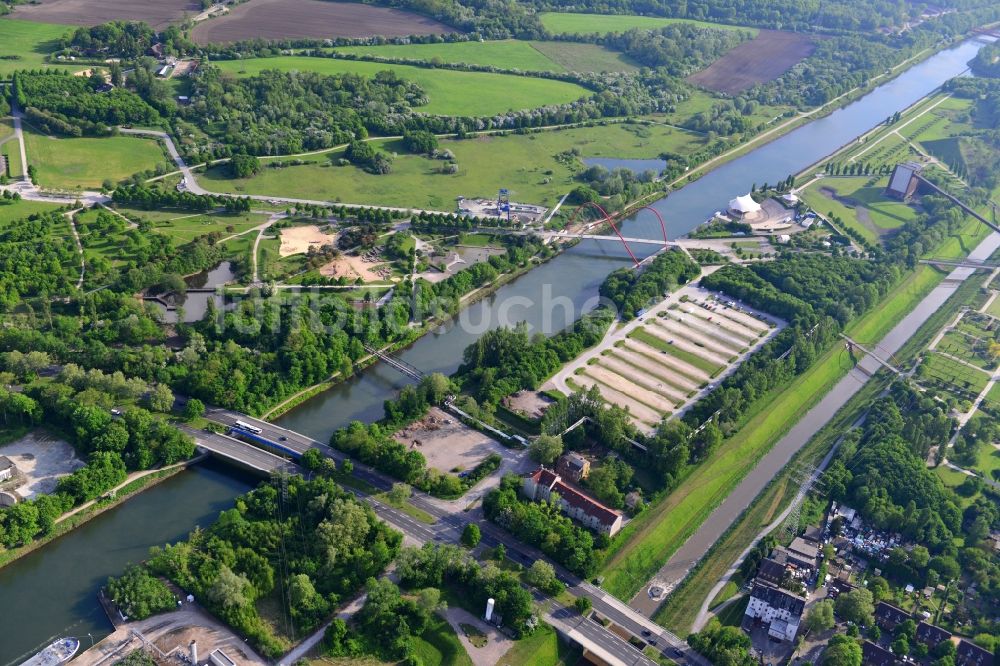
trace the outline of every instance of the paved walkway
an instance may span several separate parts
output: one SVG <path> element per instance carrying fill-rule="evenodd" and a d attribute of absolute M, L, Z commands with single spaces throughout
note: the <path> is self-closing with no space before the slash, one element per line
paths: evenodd
<path fill-rule="evenodd" d="M 442 613 L 456 633 L 463 646 L 476 666 L 493 666 L 499 664 L 503 655 L 513 646 L 514 641 L 498 630 L 462 608 L 458 607 L 449 607 Z M 483 647 L 477 647 L 473 645 L 462 629 L 461 624 L 472 625 L 487 636 L 487 644 Z"/>

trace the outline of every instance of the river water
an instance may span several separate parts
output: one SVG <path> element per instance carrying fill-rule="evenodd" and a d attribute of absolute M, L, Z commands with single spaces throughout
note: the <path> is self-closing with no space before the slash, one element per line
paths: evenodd
<path fill-rule="evenodd" d="M 735 196 L 749 191 L 753 184 L 773 183 L 801 170 L 853 140 L 896 112 L 923 98 L 946 81 L 962 73 L 982 44 L 970 41 L 937 54 L 851 104 L 727 163 L 652 205 L 666 220 L 668 237 L 677 237 L 690 231 Z M 463 349 L 486 329 L 526 321 L 532 330 L 552 335 L 597 304 L 597 288 L 609 272 L 630 262 L 620 244 L 600 241 L 584 241 L 547 264 L 533 270 L 467 310 L 461 316 L 396 355 L 425 372 L 452 372 L 459 366 Z M 383 416 L 382 403 L 410 380 L 382 364 L 375 365 L 357 377 L 301 405 L 278 420 L 282 426 L 325 441 L 333 431 L 356 419 L 370 422 Z M 660 225 L 652 213 L 644 211 L 624 224 L 622 234 L 627 237 L 662 238 Z M 650 253 L 655 246 L 637 245 L 632 249 L 639 258 Z M 623 162 L 601 160 L 604 166 L 628 166 Z"/>
<path fill-rule="evenodd" d="M 196 524 L 206 525 L 254 480 L 208 463 L 179 474 L 0 571 L 0 605 L 5 614 L 0 630 L 0 666 L 12 666 L 57 635 L 69 635 L 102 637 L 111 629 L 96 601 L 96 591 L 106 577 L 143 558 L 150 547 L 183 538 Z M 728 163 L 653 205 L 665 217 L 671 238 L 689 232 L 732 197 L 747 192 L 753 183 L 775 182 L 822 158 L 964 71 L 981 44 L 969 41 L 932 57 L 850 105 Z M 462 349 L 488 329 L 525 320 L 533 331 L 551 334 L 561 329 L 597 304 L 597 288 L 607 273 L 629 262 L 623 247 L 606 242 L 586 241 L 507 285 L 398 355 L 423 371 L 451 373 L 460 365 Z M 382 403 L 408 382 L 403 376 L 378 363 L 359 376 L 311 400 L 279 419 L 282 426 L 322 439 L 354 419 L 372 421 L 382 416 Z M 625 223 L 625 236 L 655 238 L 661 233 L 653 214 L 643 213 Z M 633 248 L 640 257 L 652 251 L 653 245 Z"/>

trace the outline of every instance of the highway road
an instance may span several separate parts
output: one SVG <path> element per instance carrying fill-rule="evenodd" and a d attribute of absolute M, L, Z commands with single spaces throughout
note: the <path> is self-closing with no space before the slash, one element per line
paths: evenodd
<path fill-rule="evenodd" d="M 511 559 L 528 566 L 537 559 L 547 559 L 543 553 L 520 542 L 511 535 L 483 518 L 481 509 L 466 511 L 465 502 L 443 503 L 415 489 L 410 502 L 438 520 L 431 526 L 372 498 L 359 490 L 348 488 L 352 493 L 371 504 L 378 515 L 418 542 L 457 543 L 467 523 L 475 522 L 480 526 L 483 544 L 491 548 L 502 543 Z M 572 594 L 589 598 L 594 610 L 641 640 L 654 643 L 664 655 L 680 663 L 711 666 L 709 662 L 689 648 L 685 642 L 606 592 L 553 563 L 558 576 Z M 240 421 L 260 428 L 262 436 L 300 453 L 314 447 L 340 463 L 348 457 L 324 443 L 296 432 L 231 410 L 211 407 L 206 410 L 206 418 L 228 426 Z M 570 633 L 571 628 L 582 637 L 593 640 L 622 664 L 654 664 L 633 646 L 597 623 L 590 621 L 573 623 L 569 617 L 561 615 L 554 605 L 548 619 Z M 388 490 L 396 480 L 388 477 L 363 464 L 353 461 L 353 475 L 380 490 Z M 572 610 L 562 609 L 579 619 L 579 614 Z M 454 507 L 449 511 L 441 505 Z"/>

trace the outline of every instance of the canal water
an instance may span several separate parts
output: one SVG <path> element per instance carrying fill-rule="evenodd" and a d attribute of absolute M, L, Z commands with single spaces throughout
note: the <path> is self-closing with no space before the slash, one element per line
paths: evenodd
<path fill-rule="evenodd" d="M 774 183 L 803 169 L 870 130 L 886 118 L 918 101 L 948 80 L 964 72 L 982 44 L 972 40 L 935 55 L 849 105 L 727 163 L 652 205 L 665 220 L 669 237 L 680 236 L 692 230 L 736 195 L 747 193 L 754 184 Z M 465 311 L 462 316 L 421 339 L 397 356 L 423 371 L 451 373 L 459 366 L 463 349 L 487 329 L 526 321 L 532 331 L 553 334 L 598 304 L 597 288 L 609 272 L 630 262 L 622 245 L 601 241 L 582 241 L 579 245 L 498 290 L 495 294 Z M 304 403 L 278 420 L 281 425 L 326 442 L 333 431 L 356 419 L 370 422 L 383 416 L 382 403 L 410 380 L 380 362 L 357 377 Z M 644 211 L 625 223 L 622 232 L 626 237 L 662 238 L 655 215 Z M 588 160 L 588 164 L 627 167 L 626 161 Z M 640 258 L 650 253 L 655 246 L 635 245 L 632 251 Z"/>
<path fill-rule="evenodd" d="M 207 463 L 168 480 L 0 571 L 0 608 L 5 609 L 0 636 L 0 666 L 12 666 L 57 635 L 81 636 L 86 647 L 89 633 L 97 640 L 111 629 L 95 599 L 98 587 L 110 575 L 119 573 L 127 563 L 141 560 L 151 546 L 181 539 L 196 525 L 206 525 L 255 480 Z M 689 232 L 732 197 L 748 191 L 753 183 L 776 182 L 822 158 L 964 71 L 981 44 L 969 42 L 938 54 L 855 102 L 723 166 L 653 205 L 665 217 L 671 238 Z M 458 367 L 463 349 L 486 330 L 525 321 L 533 332 L 556 333 L 598 303 L 597 290 L 606 273 L 629 263 L 624 248 L 610 242 L 586 241 L 509 284 L 399 354 L 404 360 L 423 370 L 450 373 Z M 283 417 L 280 424 L 324 441 L 335 429 L 355 419 L 370 421 L 382 416 L 382 404 L 408 381 L 379 363 L 352 380 L 314 398 Z M 654 215 L 643 212 L 625 224 L 625 236 L 655 238 L 661 233 Z M 634 247 L 640 257 L 650 252 L 654 246 Z"/>
<path fill-rule="evenodd" d="M 95 518 L 77 529 L 0 570 L 0 606 L 4 609 L 0 625 L 0 666 L 14 666 L 59 636 L 78 636 L 81 640 L 81 650 L 90 646 L 89 633 L 95 642 L 107 635 L 112 628 L 95 596 L 109 575 L 118 575 L 126 565 L 145 559 L 150 547 L 183 539 L 196 525 L 206 526 L 215 520 L 219 512 L 232 506 L 233 498 L 249 489 L 257 480 L 220 463 L 207 462 L 180 473 Z"/>

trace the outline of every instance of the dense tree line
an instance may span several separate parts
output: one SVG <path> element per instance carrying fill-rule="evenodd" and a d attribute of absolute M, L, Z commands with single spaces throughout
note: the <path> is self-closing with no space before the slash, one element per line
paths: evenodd
<path fill-rule="evenodd" d="M 627 321 L 633 319 L 639 311 L 653 303 L 661 301 L 672 289 L 685 284 L 700 274 L 700 267 L 678 248 L 661 253 L 647 266 L 642 269 L 620 268 L 608 275 L 602 283 L 599 290 L 600 295 L 614 303 L 621 319 Z"/>
<path fill-rule="evenodd" d="M 423 91 L 414 84 L 401 79 L 391 71 L 380 72 L 371 78 L 352 74 L 329 76 L 306 72 L 285 72 L 266 70 L 257 75 L 244 78 L 225 77 L 218 68 L 206 67 L 193 76 L 190 104 L 181 108 L 178 113 L 185 120 L 198 126 L 219 144 L 213 152 L 217 157 L 239 152 L 255 155 L 280 155 L 327 148 L 365 138 L 369 130 L 385 126 L 383 115 L 390 113 L 402 113 L 427 102 Z"/>
<path fill-rule="evenodd" d="M 79 257 L 71 237 L 58 233 L 59 229 L 66 229 L 67 221 L 61 212 L 35 213 L 26 218 L 13 221 L 0 230 L 0 309 L 7 311 L 20 306 L 26 298 L 67 295 L 72 289 L 79 270 Z"/>
<path fill-rule="evenodd" d="M 594 535 L 586 529 L 577 525 L 569 518 L 563 515 L 556 499 L 538 502 L 520 499 L 521 479 L 516 475 L 506 475 L 498 488 L 492 491 L 483 499 L 483 510 L 488 519 L 512 533 L 519 539 L 539 549 L 569 570 L 585 578 L 595 571 L 597 564 Z"/>
<path fill-rule="evenodd" d="M 901 584 L 914 583 L 931 586 L 952 582 L 975 583 L 981 600 L 986 603 L 984 618 L 994 618 L 1000 591 L 1000 564 L 990 548 L 989 534 L 1000 527 L 1000 506 L 995 497 L 984 493 L 963 508 L 960 499 L 925 463 L 929 445 L 946 445 L 953 425 L 934 396 L 898 381 L 888 395 L 874 400 L 864 425 L 848 434 L 826 474 L 830 497 L 858 509 L 868 522 L 881 530 L 901 533 L 907 541 L 918 544 L 912 548 L 891 550 L 882 568 L 886 575 Z M 928 421 L 941 423 L 930 432 L 932 440 L 913 439 Z"/>
<path fill-rule="evenodd" d="M 547 378 L 564 364 L 601 340 L 615 316 L 608 308 L 601 308 L 580 318 L 569 328 L 549 338 L 539 333 L 529 337 L 526 323 L 522 322 L 513 328 L 499 328 L 486 332 L 464 350 L 462 364 L 454 376 L 463 389 L 473 394 L 480 402 L 495 404 L 502 398 L 522 389 L 535 389 Z"/>
<path fill-rule="evenodd" d="M 610 33 L 594 40 L 609 48 L 619 51 L 646 67 L 660 68 L 671 76 L 684 77 L 706 67 L 740 43 L 752 38 L 751 31 L 706 28 L 692 24 L 679 23 L 652 30 L 644 29 L 634 29 L 621 33 Z"/>
<path fill-rule="evenodd" d="M 195 211 L 207 211 L 220 207 L 224 208 L 227 212 L 248 212 L 251 207 L 251 199 L 247 197 L 236 197 L 216 195 L 199 195 L 187 191 L 181 192 L 171 188 L 153 188 L 143 185 L 133 184 L 117 187 L 112 194 L 113 201 L 121 205 L 137 207 L 144 210 L 151 210 L 164 207 Z"/>
<path fill-rule="evenodd" d="M 21 109 L 31 110 L 34 121 L 47 123 L 46 129 L 74 136 L 108 132 L 107 127 L 130 123 L 149 125 L 156 124 L 160 118 L 159 113 L 138 95 L 123 88 L 106 89 L 103 78 L 99 76 L 88 78 L 73 76 L 66 72 L 33 72 L 22 71 L 14 73 L 12 95 Z"/>
<path fill-rule="evenodd" d="M 402 537 L 377 518 L 373 510 L 326 478 L 320 477 L 307 481 L 298 476 L 276 478 L 237 499 L 235 508 L 224 511 L 209 528 L 192 532 L 186 541 L 151 550 L 147 566 L 151 572 L 167 577 L 184 590 L 193 594 L 216 615 L 247 637 L 262 654 L 274 659 L 282 654 L 285 647 L 257 612 L 257 602 L 267 598 L 287 599 L 288 619 L 299 635 L 307 634 L 325 620 L 334 607 L 357 592 L 368 579 L 380 575 L 398 552 Z"/>
<path fill-rule="evenodd" d="M 970 63 L 973 72 L 976 76 L 996 79 L 1000 78 L 1000 46 L 996 43 L 983 45 Z"/>

